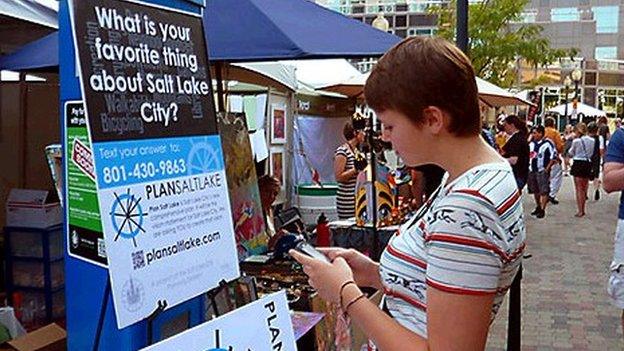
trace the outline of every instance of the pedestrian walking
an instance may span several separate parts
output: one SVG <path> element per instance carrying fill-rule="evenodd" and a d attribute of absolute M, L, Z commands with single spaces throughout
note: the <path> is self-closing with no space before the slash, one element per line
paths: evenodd
<path fill-rule="evenodd" d="M 534 195 L 536 206 L 535 210 L 530 214 L 543 219 L 545 215 L 546 206 L 549 200 L 550 189 L 550 173 L 553 166 L 557 163 L 555 159 L 557 155 L 556 149 L 550 140 L 544 137 L 545 129 L 542 125 L 532 128 L 532 140 L 529 145 L 529 170 L 527 186 L 529 193 Z"/>
<path fill-rule="evenodd" d="M 597 201 L 600 199 L 600 195 L 601 179 L 600 179 L 602 168 L 602 160 L 604 155 L 605 149 L 605 138 L 601 135 L 599 135 L 600 129 L 599 125 L 594 122 L 590 122 L 587 127 L 588 135 L 594 139 L 594 148 L 592 152 L 591 160 L 592 166 L 592 171 L 594 194 L 594 200 Z"/>
<path fill-rule="evenodd" d="M 600 135 L 604 140 L 605 145 L 610 140 L 611 132 L 610 134 L 610 129 L 608 125 L 608 121 L 607 117 L 603 116 L 602 116 L 598 118 L 598 123 L 597 121 L 598 127 L 598 135 Z"/>
<path fill-rule="evenodd" d="M 529 167 L 529 157 L 528 134 L 528 130 L 525 122 L 515 115 L 508 115 L 503 122 L 503 127 L 509 138 L 502 148 L 502 156 L 505 157 L 512 167 L 519 191 L 522 191 L 527 182 Z"/>
<path fill-rule="evenodd" d="M 593 138 L 587 135 L 587 127 L 584 123 L 580 122 L 575 127 L 576 138 L 573 142 L 570 150 L 570 154 L 573 162 L 571 168 L 571 173 L 574 177 L 575 193 L 577 205 L 577 212 L 574 217 L 581 217 L 585 216 L 585 205 L 587 198 L 588 183 L 592 178 L 592 168 L 591 157 L 593 153 L 595 140 Z"/>
<path fill-rule="evenodd" d="M 563 137 L 564 141 L 564 149 L 562 154 L 564 163 L 563 171 L 565 177 L 569 175 L 571 157 L 569 153 L 573 140 L 577 137 L 574 131 L 574 127 L 569 123 L 565 128 Z"/>
<path fill-rule="evenodd" d="M 548 195 L 548 201 L 556 206 L 559 202 L 556 197 L 561 187 L 563 178 L 563 173 L 561 156 L 564 150 L 564 142 L 559 131 L 555 129 L 555 119 L 551 117 L 547 117 L 544 123 L 545 129 L 544 138 L 550 141 L 554 146 L 556 150 L 556 155 L 553 155 L 553 160 L 554 162 L 550 170 L 550 191 Z"/>
<path fill-rule="evenodd" d="M 608 193 L 618 191 L 622 191 L 622 196 L 620 200 L 618 216 L 615 235 L 613 258 L 610 267 L 611 274 L 609 278 L 608 291 L 615 305 L 623 311 L 621 319 L 622 327 L 624 332 L 624 129 L 619 128 L 613 134 L 608 147 L 605 158 L 604 177 L 604 190 Z"/>

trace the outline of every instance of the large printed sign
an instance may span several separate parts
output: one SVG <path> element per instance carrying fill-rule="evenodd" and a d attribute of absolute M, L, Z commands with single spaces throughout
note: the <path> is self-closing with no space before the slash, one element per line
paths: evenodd
<path fill-rule="evenodd" d="M 80 76 L 91 142 L 99 208 L 118 327 L 122 328 L 145 318 L 164 300 L 172 307 L 215 287 L 221 279 L 230 280 L 239 276 L 238 264 L 220 139 L 216 132 L 216 122 L 201 17 L 168 9 L 119 0 L 73 0 L 70 5 L 74 38 L 80 65 Z M 76 150 L 84 157 L 89 157 L 85 143 L 73 143 Z M 90 174 L 86 165 L 82 173 Z"/>
<path fill-rule="evenodd" d="M 163 351 L 178 350 L 193 351 L 230 350 L 259 351 L 270 350 L 295 351 L 296 347 L 293 328 L 286 298 L 286 292 L 282 291 L 263 298 L 214 320 L 202 324 L 147 348 L 141 351 Z"/>

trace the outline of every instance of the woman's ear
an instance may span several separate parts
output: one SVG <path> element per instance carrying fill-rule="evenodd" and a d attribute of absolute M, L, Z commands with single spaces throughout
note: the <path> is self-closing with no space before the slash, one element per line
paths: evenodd
<path fill-rule="evenodd" d="M 445 128 L 446 113 L 439 108 L 435 106 L 428 106 L 423 111 L 423 127 L 433 135 L 437 135 L 441 133 Z"/>

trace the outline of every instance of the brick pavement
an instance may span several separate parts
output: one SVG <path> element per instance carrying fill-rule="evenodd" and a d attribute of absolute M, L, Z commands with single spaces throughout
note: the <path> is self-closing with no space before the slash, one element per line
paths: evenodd
<path fill-rule="evenodd" d="M 603 351 L 624 350 L 624 346 L 620 322 L 621 311 L 611 305 L 606 290 L 606 286 L 619 198 L 619 194 L 603 195 L 601 201 L 593 202 L 593 188 L 590 184 L 591 198 L 588 202 L 586 218 L 575 218 L 576 209 L 572 177 L 564 177 L 564 183 L 559 195 L 560 204 L 547 208 L 547 217 L 539 220 L 528 215 L 534 208 L 534 199 L 525 193 L 524 204 L 527 222 L 528 251 L 534 256 L 524 261 L 522 335 L 522 350 L 599 350 Z M 506 344 L 507 300 L 492 326 L 487 347 L 487 351 L 503 351 Z"/>

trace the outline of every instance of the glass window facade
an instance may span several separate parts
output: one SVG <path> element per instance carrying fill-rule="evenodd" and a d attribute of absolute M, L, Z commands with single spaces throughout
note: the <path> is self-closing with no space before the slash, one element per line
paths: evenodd
<path fill-rule="evenodd" d="M 532 10 L 526 10 L 523 12 L 522 12 L 520 16 L 521 16 L 520 22 L 523 23 L 532 23 L 536 22 L 537 12 L 537 10 L 530 9 Z"/>
<path fill-rule="evenodd" d="M 434 28 L 416 28 L 412 27 L 408 29 L 407 34 L 409 36 L 432 36 L 436 34 L 436 29 Z"/>
<path fill-rule="evenodd" d="M 609 89 L 607 88 L 599 88 L 597 94 L 597 107 L 601 109 L 607 113 L 611 117 L 623 117 L 624 113 L 624 89 L 618 88 Z"/>
<path fill-rule="evenodd" d="M 607 46 L 603 47 L 596 47 L 595 50 L 595 59 L 616 59 L 617 57 L 617 47 L 613 46 Z"/>
<path fill-rule="evenodd" d="M 563 8 L 555 8 L 551 9 L 551 22 L 559 22 L 580 21 L 580 14 L 577 7 L 565 7 Z"/>
<path fill-rule="evenodd" d="M 619 6 L 600 6 L 598 7 L 592 7 L 592 11 L 596 22 L 596 33 L 617 33 L 619 25 Z"/>

